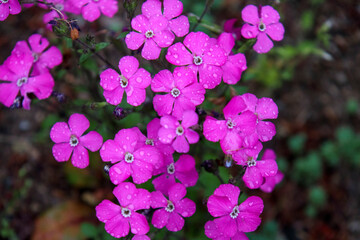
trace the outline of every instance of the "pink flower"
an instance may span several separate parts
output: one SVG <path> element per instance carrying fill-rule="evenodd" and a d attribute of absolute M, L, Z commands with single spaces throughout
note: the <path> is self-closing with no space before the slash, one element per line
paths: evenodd
<path fill-rule="evenodd" d="M 202 84 L 205 89 L 212 89 L 220 84 L 223 73 L 221 66 L 225 64 L 227 57 L 226 53 L 224 51 L 221 47 L 210 40 L 209 36 L 202 32 L 192 32 L 187 35 L 182 43 L 176 43 L 169 48 L 167 53 L 166 58 L 170 63 L 179 66 L 188 66 L 193 69 L 196 74 L 199 73 L 199 83 Z"/>
<path fill-rule="evenodd" d="M 139 139 L 137 130 L 131 129 L 121 129 L 115 136 L 114 140 L 107 140 L 103 145 L 100 151 L 100 154 L 103 161 L 110 162 L 115 165 L 110 167 L 109 174 L 111 182 L 116 185 L 122 182 L 131 176 L 134 183 L 139 184 L 143 183 L 150 179 L 155 165 L 159 163 L 161 156 L 156 148 L 149 146 L 136 147 Z"/>
<path fill-rule="evenodd" d="M 257 116 L 256 125 L 256 130 L 253 136 L 247 136 L 248 141 L 251 142 L 257 141 L 258 139 L 263 142 L 270 141 L 276 133 L 275 125 L 271 122 L 265 121 L 262 120 L 271 119 L 276 119 L 278 116 L 278 107 L 271 98 L 262 97 L 264 98 L 258 99 L 255 95 L 248 93 L 241 95 L 246 105 L 246 110 L 253 112 Z"/>
<path fill-rule="evenodd" d="M 156 171 L 155 170 L 153 175 L 162 174 L 155 178 L 152 182 L 156 190 L 161 192 L 166 195 L 167 195 L 170 187 L 175 184 L 177 178 L 185 187 L 190 187 L 195 185 L 199 177 L 198 173 L 195 167 L 195 160 L 192 156 L 188 155 L 181 155 L 178 160 L 174 163 L 173 157 L 171 155 L 165 157 L 164 160 L 165 163 L 163 167 Z"/>
<path fill-rule="evenodd" d="M 49 47 L 49 41 L 45 38 L 44 38 L 39 34 L 34 34 L 29 37 L 28 42 L 24 41 L 18 41 L 12 53 L 20 55 L 21 53 L 25 53 L 33 56 L 33 63 L 34 61 L 32 75 L 37 75 L 48 72 L 51 69 L 58 65 L 62 62 L 62 55 L 60 51 L 57 47 L 53 46 Z"/>
<path fill-rule="evenodd" d="M 4 0 L 0 1 L 0 21 L 4 21 L 9 15 L 10 14 L 14 15 L 19 14 L 21 10 L 21 6 L 18 1 L 19 0 Z"/>
<path fill-rule="evenodd" d="M 260 189 L 264 192 L 270 193 L 271 192 L 272 192 L 276 185 L 281 182 L 284 176 L 284 174 L 278 170 L 276 175 L 274 176 L 265 177 L 265 182 L 261 185 Z M 276 159 L 276 156 L 274 151 L 270 149 L 267 149 L 264 153 L 262 157 L 262 159 Z"/>
<path fill-rule="evenodd" d="M 136 235 L 145 235 L 149 230 L 149 226 L 145 216 L 137 212 L 138 210 L 150 208 L 150 203 L 151 195 L 146 189 L 137 189 L 133 183 L 128 182 L 124 182 L 114 188 L 113 193 L 120 204 L 120 206 L 108 200 L 103 200 L 100 204 L 96 206 L 96 215 L 99 220 L 105 223 L 105 230 L 114 237 L 119 238 L 128 235 L 130 226 L 131 228 L 131 232 Z M 136 239 L 148 239 L 146 238 L 133 238 Z"/>
<path fill-rule="evenodd" d="M 258 38 L 253 48 L 256 52 L 261 53 L 266 53 L 274 46 L 270 38 L 275 41 L 282 41 L 284 34 L 284 29 L 283 25 L 279 22 L 280 16 L 278 12 L 274 8 L 270 6 L 257 7 L 253 5 L 247 5 L 242 11 L 242 19 L 246 22 L 243 26 L 241 30 L 242 36 L 247 39 L 252 38 Z"/>
<path fill-rule="evenodd" d="M 246 111 L 246 106 L 244 101 L 241 96 L 234 96 L 230 101 L 223 109 L 225 120 L 218 120 L 210 116 L 207 116 L 203 125 L 203 133 L 206 139 L 210 141 L 215 142 L 220 141 L 221 147 L 225 154 L 228 154 L 239 149 L 247 143 L 243 143 L 243 139 L 242 135 L 252 134 L 255 130 L 257 116 L 250 111 Z"/>
<path fill-rule="evenodd" d="M 134 235 L 132 239 L 133 240 L 152 240 L 146 235 Z"/>
<path fill-rule="evenodd" d="M 234 27 L 235 23 L 239 20 L 235 18 L 232 19 L 228 19 L 230 20 L 225 21 L 224 26 L 224 32 L 229 33 L 231 33 L 235 39 L 236 40 L 240 40 L 241 38 L 241 28 L 239 27 Z"/>
<path fill-rule="evenodd" d="M 100 17 L 101 13 L 106 16 L 111 18 L 115 15 L 118 10 L 118 1 L 114 0 L 70 0 L 70 4 L 71 4 L 76 8 L 82 9 L 81 10 L 84 19 L 90 22 L 94 21 Z"/>
<path fill-rule="evenodd" d="M 125 56 L 120 59 L 118 67 L 119 67 L 121 73 L 120 74 L 111 68 L 107 69 L 101 73 L 100 78 L 100 84 L 104 90 L 103 94 L 107 102 L 113 105 L 117 105 L 121 103 L 124 91 L 126 92 L 127 96 L 127 101 L 130 105 L 134 106 L 138 106 L 144 102 L 146 96 L 146 92 L 145 88 L 149 86 L 151 82 L 151 76 L 149 72 L 142 68 L 139 68 L 139 62 L 135 57 L 131 56 Z"/>
<path fill-rule="evenodd" d="M 157 209 L 154 213 L 152 219 L 152 223 L 155 227 L 160 229 L 166 226 L 167 229 L 174 232 L 179 231 L 184 227 L 184 221 L 183 217 L 189 217 L 193 215 L 196 210 L 196 206 L 194 202 L 188 198 L 184 198 L 186 194 L 186 189 L 183 185 L 179 183 L 175 183 L 172 187 L 169 188 L 169 199 L 165 198 L 165 197 L 161 192 L 157 191 L 151 193 L 151 207 Z"/>
<path fill-rule="evenodd" d="M 33 93 L 38 99 L 44 99 L 50 96 L 54 85 L 54 81 L 50 73 L 48 72 L 36 75 L 30 75 L 30 71 L 33 64 L 34 58 L 32 55 L 27 52 L 13 52 L 12 55 L 7 58 L 3 65 L 0 65 L 0 79 L 6 82 L 0 84 L 0 102 L 9 107 L 13 104 L 16 97 L 20 90 L 20 92 L 23 97 L 22 106 L 26 109 L 30 109 L 30 104 L 31 100 L 28 96 L 29 93 Z"/>
<path fill-rule="evenodd" d="M 262 212 L 264 207 L 262 199 L 256 196 L 252 196 L 248 198 L 242 203 L 238 205 L 238 200 L 240 192 L 239 188 L 233 185 L 229 184 L 221 184 L 214 192 L 214 194 L 209 197 L 207 204 L 208 210 L 211 215 L 217 218 L 213 220 L 218 229 L 224 237 L 228 237 L 232 238 L 239 232 L 250 232 L 255 231 L 260 224 L 261 220 L 259 216 Z"/>
<path fill-rule="evenodd" d="M 232 48 L 233 48 L 235 44 L 235 40 L 231 33 L 223 33 L 218 37 L 217 42 L 217 44 L 224 50 L 227 56 L 227 59 L 224 65 L 222 66 L 221 67 L 223 71 L 223 81 L 228 84 L 235 84 L 240 80 L 242 72 L 246 70 L 247 68 L 245 55 L 241 53 L 238 53 L 234 55 L 232 53 Z"/>
<path fill-rule="evenodd" d="M 199 142 L 199 137 L 198 133 L 191 129 L 189 127 L 196 125 L 198 121 L 198 115 L 193 111 L 184 111 L 181 123 L 173 116 L 168 115 L 164 116 L 160 119 L 160 123 L 162 127 L 159 130 L 159 140 L 163 143 L 167 144 L 171 144 L 175 151 L 182 153 L 187 153 L 189 150 L 189 144 L 193 144 Z"/>
<path fill-rule="evenodd" d="M 181 37 L 185 36 L 189 31 L 189 22 L 187 17 L 183 15 L 180 16 L 183 10 L 183 5 L 181 1 L 177 0 L 164 0 L 163 5 L 163 14 L 162 11 L 162 3 L 158 0 L 148 0 L 142 4 L 142 14 L 149 18 L 153 16 L 164 16 L 169 22 L 168 28 L 177 36 Z"/>
<path fill-rule="evenodd" d="M 173 42 L 175 38 L 174 34 L 170 31 L 168 26 L 169 22 L 165 17 L 161 16 L 155 15 L 149 18 L 144 15 L 137 15 L 131 22 L 131 27 L 138 32 L 133 31 L 128 34 L 125 39 L 126 44 L 129 49 L 134 50 L 138 50 L 143 44 L 144 46 L 141 52 L 142 57 L 148 60 L 154 60 L 158 58 L 160 54 L 162 48 L 169 47 Z"/>
<path fill-rule="evenodd" d="M 72 0 L 49 0 L 46 2 L 51 3 L 53 3 L 56 9 L 62 13 L 62 17 L 64 17 L 64 19 L 67 19 L 66 13 L 69 12 L 77 15 L 81 14 L 81 8 L 77 7 L 72 4 Z M 60 18 L 61 17 L 57 11 L 53 10 L 43 15 L 43 21 L 48 29 L 51 30 L 51 25 L 47 23 L 56 18 Z M 47 9 L 49 7 L 43 4 L 37 4 L 37 6 Z"/>
<path fill-rule="evenodd" d="M 99 150 L 103 142 L 102 136 L 98 133 L 94 131 L 90 131 L 87 135 L 83 135 L 85 131 L 89 128 L 90 124 L 89 120 L 82 114 L 75 113 L 70 116 L 68 123 L 64 122 L 59 122 L 55 123 L 50 132 L 50 138 L 55 144 L 52 149 L 53 155 L 55 159 L 59 162 L 63 162 L 68 160 L 72 153 L 71 161 L 74 166 L 80 168 L 86 168 L 89 164 L 89 158 L 87 149 L 93 152 Z"/>
<path fill-rule="evenodd" d="M 246 166 L 245 174 L 243 175 L 243 179 L 247 187 L 251 189 L 255 189 L 260 187 L 264 183 L 264 178 L 268 177 L 275 176 L 278 170 L 278 167 L 274 157 L 273 159 L 271 155 L 265 152 L 263 157 L 261 160 L 257 160 L 258 154 L 261 150 L 263 145 L 259 142 L 254 148 L 245 148 L 238 151 L 233 154 L 234 159 L 238 165 Z"/>
<path fill-rule="evenodd" d="M 242 232 L 237 231 L 234 236 L 230 237 L 232 238 L 226 237 L 225 237 L 223 232 L 221 231 L 220 230 L 217 225 L 214 221 L 207 221 L 205 225 L 205 234 L 208 238 L 216 240 L 248 240 L 248 237 Z"/>
<path fill-rule="evenodd" d="M 173 114 L 172 115 L 178 118 L 182 117 L 184 111 L 189 110 L 195 111 L 195 107 L 203 102 L 204 98 L 205 90 L 197 81 L 196 75 L 194 74 L 192 70 L 184 68 L 175 68 L 173 74 L 168 70 L 163 70 L 158 73 L 154 77 L 152 81 L 151 88 L 154 92 L 164 92 L 168 94 L 162 95 L 155 95 L 153 102 L 155 111 L 161 116 Z"/>

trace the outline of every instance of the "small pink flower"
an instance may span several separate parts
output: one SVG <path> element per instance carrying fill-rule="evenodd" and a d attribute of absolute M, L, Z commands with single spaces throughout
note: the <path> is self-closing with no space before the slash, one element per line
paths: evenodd
<path fill-rule="evenodd" d="M 49 41 L 45 38 L 44 38 L 39 34 L 34 34 L 29 37 L 28 42 L 24 41 L 18 41 L 12 53 L 17 54 L 24 53 L 29 54 L 33 56 L 33 63 L 34 61 L 32 75 L 37 75 L 48 72 L 51 69 L 58 65 L 62 62 L 62 55 L 60 51 L 57 47 L 53 46 L 49 47 Z"/>
<path fill-rule="evenodd" d="M 173 116 L 168 115 L 164 116 L 160 119 L 160 123 L 162 127 L 159 130 L 159 140 L 163 143 L 167 144 L 171 144 L 175 151 L 182 153 L 187 153 L 189 150 L 189 144 L 193 144 L 199 142 L 199 137 L 198 133 L 189 128 L 195 126 L 198 122 L 198 115 L 193 111 L 184 111 L 181 121 L 181 123 Z"/>
<path fill-rule="evenodd" d="M 103 145 L 100 151 L 100 154 L 103 161 L 110 162 L 115 165 L 110 167 L 109 174 L 111 181 L 116 185 L 122 182 L 131 176 L 134 183 L 139 184 L 143 183 L 150 179 L 155 165 L 157 165 L 161 160 L 161 156 L 156 148 L 149 146 L 136 147 L 139 139 L 138 130 L 130 129 L 121 129 L 115 136 L 114 140 L 107 140 Z"/>
<path fill-rule="evenodd" d="M 192 156 L 185 154 L 187 155 L 181 155 L 178 160 L 174 164 L 173 156 L 166 156 L 164 159 L 164 166 L 158 170 L 154 171 L 154 175 L 162 174 L 155 178 L 152 182 L 156 190 L 161 192 L 166 195 L 167 195 L 170 187 L 175 184 L 177 178 L 185 187 L 190 187 L 195 185 L 199 177 L 198 173 L 195 167 L 195 160 Z"/>
<path fill-rule="evenodd" d="M 9 107 L 13 104 L 16 97 L 20 90 L 20 92 L 23 97 L 22 105 L 24 109 L 30 109 L 30 103 L 31 101 L 27 94 L 33 93 L 38 99 L 43 99 L 48 98 L 51 94 L 52 90 L 54 86 L 54 81 L 50 73 L 48 72 L 36 75 L 32 74 L 30 76 L 30 71 L 33 65 L 34 59 L 32 55 L 27 52 L 13 52 L 12 55 L 7 58 L 3 65 L 0 65 L 0 79 L 6 82 L 0 84 L 0 102 Z"/>
<path fill-rule="evenodd" d="M 258 38 L 253 48 L 256 52 L 261 53 L 266 53 L 274 46 L 270 38 L 275 41 L 282 41 L 285 31 L 283 25 L 279 22 L 280 16 L 278 12 L 274 8 L 270 6 L 260 6 L 259 9 L 253 5 L 247 5 L 242 11 L 242 19 L 246 22 L 243 26 L 241 30 L 242 36 L 247 39 L 252 38 Z"/>
<path fill-rule="evenodd" d="M 181 37 L 185 36 L 189 31 L 189 27 L 190 25 L 187 17 L 183 15 L 180 16 L 183 10 L 183 5 L 181 1 L 177 0 L 163 0 L 163 13 L 162 10 L 162 3 L 158 0 L 148 0 L 142 4 L 142 14 L 149 18 L 153 16 L 164 16 L 169 22 L 169 28 L 176 36 Z"/>
<path fill-rule="evenodd" d="M 96 215 L 99 220 L 105 223 L 105 230 L 114 237 L 119 238 L 128 235 L 131 226 L 131 233 L 142 236 L 149 231 L 149 226 L 145 216 L 137 212 L 138 210 L 150 208 L 150 203 L 151 195 L 146 189 L 137 189 L 133 183 L 128 182 L 124 182 L 114 188 L 113 193 L 120 204 L 120 206 L 106 199 L 96 206 Z M 138 240 L 141 239 L 145 240 L 150 238 L 133 238 Z"/>
<path fill-rule="evenodd" d="M 18 1 L 19 0 L 1 0 L 0 3 L 0 21 L 4 21 L 9 15 L 10 14 L 14 15 L 19 14 L 21 10 L 21 6 Z"/>
<path fill-rule="evenodd" d="M 153 102 L 155 111 L 161 116 L 173 114 L 172 115 L 178 118 L 182 117 L 184 111 L 189 110 L 195 111 L 195 107 L 203 102 L 204 98 L 205 90 L 197 81 L 196 75 L 194 74 L 192 70 L 184 68 L 175 68 L 173 74 L 168 70 L 163 70 L 156 74 L 152 80 L 151 89 L 155 92 L 164 92 L 168 94 L 162 95 L 155 95 Z"/>
<path fill-rule="evenodd" d="M 231 33 L 221 33 L 217 40 L 217 44 L 224 50 L 227 56 L 227 59 L 224 65 L 222 66 L 221 67 L 223 71 L 223 81 L 228 84 L 235 84 L 240 80 L 242 72 L 246 70 L 247 68 L 245 55 L 241 53 L 238 53 L 234 55 L 232 53 L 232 48 L 233 48 L 235 44 L 235 40 Z"/>
<path fill-rule="evenodd" d="M 70 13 L 78 15 L 81 14 L 81 8 L 79 8 L 72 4 L 71 0 L 49 0 L 46 2 L 51 3 L 53 3 L 55 8 L 59 11 L 52 10 L 44 15 L 43 17 L 43 21 L 46 25 L 47 29 L 51 30 L 52 26 L 48 23 L 56 18 L 58 18 L 62 17 L 65 19 L 67 19 L 66 13 Z M 37 6 L 47 9 L 49 8 L 49 7 L 43 4 L 37 4 Z M 58 11 L 62 12 L 62 16 L 61 17 Z"/>
<path fill-rule="evenodd" d="M 243 143 L 243 139 L 242 135 L 246 135 L 251 134 L 255 131 L 256 123 L 257 118 L 255 114 L 250 111 L 246 111 L 246 106 L 244 101 L 241 96 L 234 96 L 230 101 L 223 109 L 224 115 L 225 120 L 218 120 L 210 116 L 207 116 L 203 125 L 203 133 L 206 139 L 210 141 L 215 142 L 220 141 L 221 147 L 225 154 L 228 154 L 239 149 L 247 143 Z"/>
<path fill-rule="evenodd" d="M 144 15 L 137 15 L 131 22 L 131 27 L 138 32 L 133 31 L 128 34 L 125 39 L 126 44 L 128 48 L 132 50 L 136 50 L 144 45 L 144 46 L 141 52 L 142 57 L 148 60 L 154 60 L 158 58 L 160 54 L 162 48 L 169 47 L 173 42 L 175 38 L 174 34 L 170 31 L 168 26 L 169 22 L 165 17 L 155 15 L 149 18 Z"/>
<path fill-rule="evenodd" d="M 146 92 L 145 88 L 149 86 L 151 82 L 151 76 L 149 72 L 142 68 L 139 68 L 139 62 L 135 57 L 131 56 L 125 56 L 120 59 L 118 67 L 119 67 L 121 74 L 117 73 L 114 69 L 109 68 L 102 72 L 100 76 L 100 84 L 104 90 L 103 94 L 107 102 L 113 105 L 117 105 L 121 103 L 124 91 L 126 92 L 127 96 L 127 101 L 130 105 L 134 106 L 138 106 L 144 102 L 146 96 Z"/>
<path fill-rule="evenodd" d="M 235 23 L 239 20 L 235 18 L 232 19 L 228 19 L 230 20 L 225 21 L 224 26 L 224 32 L 229 33 L 231 33 L 235 39 L 236 40 L 240 40 L 241 38 L 241 28 L 239 27 L 234 27 Z"/>
<path fill-rule="evenodd" d="M 213 220 L 216 225 L 215 228 L 217 227 L 224 237 L 228 237 L 232 238 L 239 232 L 250 232 L 255 231 L 260 224 L 261 220 L 259 216 L 262 212 L 264 207 L 262 199 L 256 196 L 252 196 L 248 198 L 242 203 L 238 205 L 238 200 L 240 192 L 239 188 L 233 185 L 229 184 L 221 184 L 214 192 L 214 194 L 209 197 L 207 204 L 208 210 L 211 215 L 217 218 Z"/>
<path fill-rule="evenodd" d="M 248 238 L 245 234 L 245 233 L 237 231 L 233 237 L 229 238 L 230 237 L 225 237 L 223 232 L 221 231 L 220 230 L 217 225 L 214 221 L 207 221 L 204 227 L 205 229 L 205 234 L 208 238 L 216 240 L 248 240 Z"/>
<path fill-rule="evenodd" d="M 74 166 L 80 168 L 86 168 L 89 164 L 89 158 L 87 149 L 93 152 L 99 150 L 103 142 L 102 136 L 98 133 L 94 131 L 90 131 L 87 135 L 83 135 L 85 131 L 90 127 L 90 123 L 86 117 L 81 114 L 75 113 L 70 116 L 68 123 L 64 122 L 59 122 L 55 123 L 50 132 L 50 138 L 55 144 L 52 149 L 53 155 L 55 159 L 59 162 L 63 162 L 68 160 L 72 153 L 71 161 Z"/>
<path fill-rule="evenodd" d="M 264 192 L 270 193 L 271 192 L 272 192 L 276 185 L 281 182 L 284 176 L 284 174 L 278 170 L 276 175 L 274 176 L 265 177 L 265 182 L 261 185 L 260 189 Z M 264 153 L 262 157 L 262 159 L 271 159 L 275 160 L 276 158 L 275 152 L 272 150 L 271 149 L 267 149 Z"/>
<path fill-rule="evenodd" d="M 225 64 L 227 56 L 223 49 L 213 41 L 210 40 L 209 36 L 202 32 L 192 32 L 187 35 L 182 43 L 179 42 L 169 47 L 166 58 L 170 63 L 179 66 L 188 66 L 193 69 L 196 74 L 199 73 L 199 83 L 202 84 L 205 89 L 212 89 L 220 84 L 223 73 L 221 66 Z"/>
<path fill-rule="evenodd" d="M 170 231 L 176 232 L 181 230 L 184 225 L 184 221 L 183 217 L 189 217 L 193 215 L 196 210 L 196 206 L 194 202 L 188 198 L 184 198 L 186 194 L 186 189 L 181 183 L 176 183 L 169 188 L 169 199 L 165 198 L 165 197 L 161 192 L 157 191 L 151 193 L 151 207 L 157 209 L 154 213 L 152 219 L 152 223 L 155 227 L 160 229 L 166 226 L 166 228 Z"/>
<path fill-rule="evenodd" d="M 238 151 L 233 154 L 233 158 L 237 164 L 242 166 L 246 166 L 245 174 L 243 175 L 243 179 L 247 187 L 251 189 L 256 189 L 260 187 L 264 182 L 264 178 L 269 177 L 275 176 L 278 170 L 277 164 L 274 158 L 270 154 L 266 153 L 261 160 L 257 160 L 258 155 L 262 148 L 261 142 L 257 142 L 259 143 L 253 148 L 245 148 Z"/>
<path fill-rule="evenodd" d="M 133 240 L 151 240 L 150 237 L 149 237 L 146 235 L 134 235 L 132 239 Z"/>
<path fill-rule="evenodd" d="M 111 18 L 117 13 L 118 9 L 118 1 L 114 0 L 70 0 L 70 3 L 76 8 L 77 8 L 81 9 L 82 15 L 84 19 L 90 22 L 94 21 L 100 17 L 101 13 L 106 16 Z"/>

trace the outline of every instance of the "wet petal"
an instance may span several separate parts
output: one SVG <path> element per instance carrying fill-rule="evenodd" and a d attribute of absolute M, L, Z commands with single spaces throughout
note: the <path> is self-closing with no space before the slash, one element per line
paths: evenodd
<path fill-rule="evenodd" d="M 107 69 L 100 74 L 100 85 L 104 90 L 111 91 L 120 86 L 120 82 L 119 75 L 114 69 L 108 68 L 110 69 Z"/>
<path fill-rule="evenodd" d="M 103 141 L 103 140 L 102 136 L 98 133 L 94 131 L 90 131 L 89 133 L 81 137 L 80 136 L 80 140 L 81 144 L 92 152 L 97 151 L 101 148 Z"/>
<path fill-rule="evenodd" d="M 81 169 L 86 168 L 89 164 L 89 158 L 88 151 L 83 146 L 79 144 L 74 149 L 74 151 L 71 160 L 72 164 L 76 167 Z"/>
<path fill-rule="evenodd" d="M 146 40 L 143 48 L 141 53 L 143 58 L 144 58 L 147 60 L 154 60 L 160 57 L 161 48 L 156 44 L 154 40 L 150 39 L 147 40 Z"/>
<path fill-rule="evenodd" d="M 270 39 L 266 34 L 267 33 L 259 33 L 257 37 L 257 40 L 253 48 L 256 52 L 261 54 L 266 53 L 273 47 L 273 43 Z"/>
<path fill-rule="evenodd" d="M 135 32 L 131 32 L 125 36 L 125 42 L 128 48 L 132 50 L 136 50 L 140 48 L 144 43 L 146 38 L 145 38 L 144 34 L 139 33 Z"/>
<path fill-rule="evenodd" d="M 188 51 L 182 43 L 175 43 L 175 44 L 169 47 L 168 50 L 166 57 L 167 61 L 168 61 L 172 64 L 179 66 L 183 66 L 188 65 L 193 63 L 193 58 L 192 54 Z"/>
<path fill-rule="evenodd" d="M 90 124 L 89 120 L 83 115 L 83 114 L 75 113 L 71 115 L 68 122 L 71 133 L 75 134 L 78 137 L 82 136 L 83 133 L 89 128 Z"/>
<path fill-rule="evenodd" d="M 119 68 L 121 73 L 124 77 L 128 79 L 133 76 L 138 69 L 139 67 L 139 63 L 137 59 L 135 57 L 131 56 L 125 56 L 121 58 L 119 62 Z"/>
<path fill-rule="evenodd" d="M 258 23 L 259 22 L 259 18 L 258 9 L 256 6 L 252 5 L 248 5 L 244 8 L 243 9 L 241 14 L 243 19 L 245 23 L 246 22 L 250 23 L 254 25 Z"/>
<path fill-rule="evenodd" d="M 101 14 L 99 9 L 97 5 L 98 4 L 92 3 L 94 2 L 89 1 L 89 3 L 83 6 L 82 9 L 82 15 L 84 19 L 90 22 L 92 22 L 99 18 Z"/>
<path fill-rule="evenodd" d="M 278 12 L 272 7 L 268 5 L 267 6 L 263 6 L 261 9 L 261 17 L 263 21 L 263 23 L 267 25 L 279 22 L 280 18 L 280 16 Z"/>
<path fill-rule="evenodd" d="M 70 138 L 71 134 L 70 130 L 67 123 L 65 122 L 58 122 L 54 124 L 50 131 L 50 137 L 53 142 L 58 143 L 64 142 L 69 143 Z"/>
<path fill-rule="evenodd" d="M 69 160 L 71 154 L 73 150 L 73 149 L 68 142 L 64 143 L 57 143 L 53 146 L 52 151 L 54 157 L 56 161 L 61 162 L 63 162 Z"/>
<path fill-rule="evenodd" d="M 182 15 L 177 18 L 170 20 L 169 23 L 170 30 L 178 37 L 182 37 L 188 34 L 190 25 L 187 17 L 183 15 Z"/>

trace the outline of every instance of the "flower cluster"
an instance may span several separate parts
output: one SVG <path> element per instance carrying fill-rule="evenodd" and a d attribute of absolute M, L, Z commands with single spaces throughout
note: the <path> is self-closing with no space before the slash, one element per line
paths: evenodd
<path fill-rule="evenodd" d="M 29 37 L 28 41 L 18 41 L 11 54 L 0 67 L 0 80 L 6 81 L 4 83 L 0 83 L 0 102 L 9 108 L 13 103 L 20 91 L 21 97 L 21 101 L 23 108 L 30 109 L 30 102 L 29 93 L 34 94 L 39 99 L 43 99 L 47 98 L 51 95 L 54 84 L 54 80 L 50 73 L 50 70 L 62 62 L 62 55 L 59 49 L 54 46 L 49 47 L 49 43 L 47 39 L 38 34 L 35 34 Z"/>

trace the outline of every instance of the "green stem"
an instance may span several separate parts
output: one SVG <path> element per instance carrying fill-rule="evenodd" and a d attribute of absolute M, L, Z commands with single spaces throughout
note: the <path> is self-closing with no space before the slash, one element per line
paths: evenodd
<path fill-rule="evenodd" d="M 198 21 L 193 27 L 191 30 L 192 33 L 200 23 L 207 12 L 210 8 L 214 1 L 215 0 L 206 0 L 206 4 L 204 9 L 199 19 L 198 20 Z"/>

